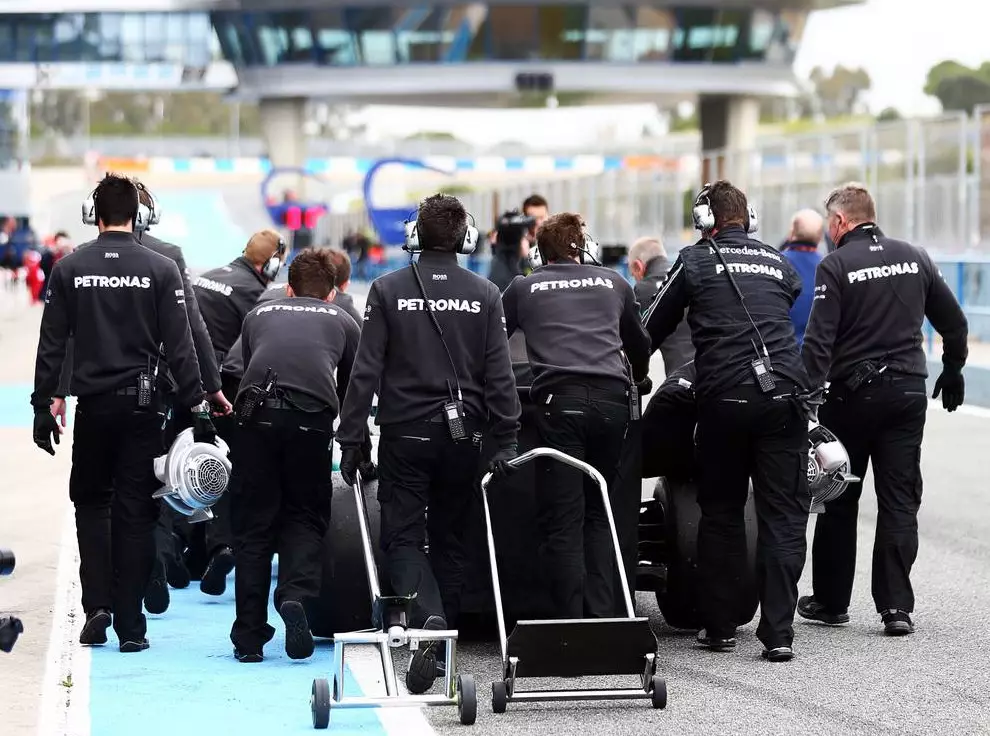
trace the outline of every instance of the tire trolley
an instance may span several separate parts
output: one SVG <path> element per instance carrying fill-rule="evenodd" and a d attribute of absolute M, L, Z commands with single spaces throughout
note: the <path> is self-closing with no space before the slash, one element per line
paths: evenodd
<path fill-rule="evenodd" d="M 428 630 L 408 628 L 410 604 L 414 596 L 382 596 L 371 541 L 363 490 L 359 477 L 353 488 L 372 604 L 373 630 L 334 634 L 333 670 L 329 679 L 322 678 L 312 681 L 311 708 L 314 729 L 327 729 L 330 723 L 331 709 L 426 706 L 456 706 L 461 724 L 471 725 L 476 721 L 477 707 L 476 686 L 471 674 L 456 674 L 456 646 L 458 632 L 454 630 Z M 407 647 L 414 652 L 422 643 L 444 642 L 447 662 L 443 694 L 410 695 L 399 693 L 391 649 Z M 363 645 L 378 646 L 386 689 L 386 696 L 344 696 L 346 646 Z"/>
<path fill-rule="evenodd" d="M 509 462 L 516 468 L 537 458 L 547 458 L 570 465 L 592 478 L 599 486 L 615 552 L 627 617 L 621 618 L 537 620 L 519 620 L 511 634 L 507 636 L 487 489 L 493 474 L 487 473 L 481 482 L 489 554 L 502 660 L 502 679 L 492 683 L 492 708 L 495 713 L 504 713 L 509 702 L 527 702 L 648 699 L 656 709 L 666 708 L 667 692 L 665 680 L 657 672 L 657 640 L 646 617 L 636 617 L 626 577 L 606 483 L 601 474 L 592 466 L 555 449 L 543 447 L 531 449 Z M 588 690 L 569 689 L 519 691 L 516 680 L 527 677 L 560 678 L 607 675 L 640 676 L 641 687 Z"/>

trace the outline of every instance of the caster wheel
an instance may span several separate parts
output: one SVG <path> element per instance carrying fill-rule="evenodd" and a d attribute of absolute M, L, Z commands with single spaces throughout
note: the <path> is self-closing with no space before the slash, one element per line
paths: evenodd
<path fill-rule="evenodd" d="M 458 675 L 456 681 L 458 696 L 457 704 L 459 717 L 461 725 L 474 725 L 477 715 L 477 699 L 475 682 L 472 675 L 467 674 L 465 675 Z"/>
<path fill-rule="evenodd" d="M 311 708 L 313 725 L 314 729 L 326 729 L 329 727 L 331 706 L 330 693 L 330 687 L 327 680 L 322 678 L 313 680 L 311 699 Z"/>
<path fill-rule="evenodd" d="M 505 681 L 496 681 L 492 683 L 492 707 L 493 713 L 498 714 L 505 713 L 508 699 L 507 692 L 507 687 Z"/>
<path fill-rule="evenodd" d="M 654 674 L 651 681 L 651 704 L 654 709 L 665 709 L 667 704 L 667 690 L 664 678 Z"/>

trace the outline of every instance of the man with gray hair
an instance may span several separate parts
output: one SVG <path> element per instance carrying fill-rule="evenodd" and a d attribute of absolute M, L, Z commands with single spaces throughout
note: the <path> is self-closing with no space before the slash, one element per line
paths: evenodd
<path fill-rule="evenodd" d="M 817 251 L 823 236 L 824 220 L 815 210 L 804 209 L 794 215 L 788 239 L 781 249 L 783 256 L 789 260 L 801 278 L 802 290 L 792 306 L 790 314 L 798 344 L 802 344 L 813 301 L 816 268 L 823 258 Z"/>
<path fill-rule="evenodd" d="M 914 631 L 911 615 L 915 600 L 909 576 L 918 551 L 918 516 L 922 485 L 920 452 L 927 411 L 926 385 L 927 359 L 923 347 L 922 326 L 926 317 L 943 338 L 943 371 L 936 382 L 933 398 L 941 396 L 944 409 L 953 411 L 964 402 L 963 367 L 967 357 L 967 319 L 927 251 L 885 236 L 878 227 L 874 199 L 862 184 L 848 184 L 833 191 L 825 202 L 829 235 L 837 247 L 818 266 L 812 309 L 803 347 L 803 358 L 813 389 L 830 381 L 829 396 L 820 413 L 822 423 L 835 433 L 848 450 L 852 474 L 862 478 L 872 461 L 878 508 L 872 571 L 872 594 L 887 635 L 906 635 Z M 853 484 L 817 518 L 813 550 L 813 595 L 800 598 L 797 609 L 801 617 L 832 625 L 847 623 L 855 569 L 858 506 L 862 482 Z"/>
<path fill-rule="evenodd" d="M 670 264 L 662 242 L 658 238 L 644 237 L 634 242 L 628 253 L 629 270 L 635 281 L 634 292 L 641 311 L 645 311 L 652 303 L 660 285 L 670 268 Z M 677 328 L 659 347 L 664 363 L 665 374 L 669 375 L 694 359 L 694 349 L 691 339 L 691 332 L 686 319 L 682 319 Z"/>

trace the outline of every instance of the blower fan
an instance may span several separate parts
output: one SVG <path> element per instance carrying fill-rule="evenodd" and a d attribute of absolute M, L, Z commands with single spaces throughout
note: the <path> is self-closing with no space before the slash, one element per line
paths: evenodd
<path fill-rule="evenodd" d="M 229 448 L 219 436 L 214 444 L 195 442 L 192 428 L 188 428 L 179 434 L 166 454 L 154 459 L 154 471 L 156 476 L 165 486 L 153 495 L 164 500 L 174 509 L 188 518 L 190 524 L 214 519 L 211 508 L 228 488 L 231 472 L 231 464 L 228 458 Z"/>
<path fill-rule="evenodd" d="M 857 482 L 861 479 L 851 474 L 849 456 L 844 446 L 832 432 L 819 424 L 809 423 L 809 435 L 810 447 L 807 473 L 811 498 L 810 513 L 824 513 L 826 504 L 840 497 L 851 483 Z"/>

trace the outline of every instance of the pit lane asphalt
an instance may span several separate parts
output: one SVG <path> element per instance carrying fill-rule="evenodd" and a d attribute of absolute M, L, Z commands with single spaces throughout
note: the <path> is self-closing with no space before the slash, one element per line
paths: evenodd
<path fill-rule="evenodd" d="M 649 616 L 659 639 L 659 672 L 666 677 L 669 696 L 667 710 L 654 712 L 647 701 L 576 704 L 510 704 L 505 714 L 493 715 L 490 706 L 490 682 L 500 676 L 498 647 L 466 644 L 459 652 L 461 672 L 473 672 L 479 683 L 478 733 L 494 736 L 594 733 L 598 736 L 668 733 L 680 736 L 718 734 L 990 734 L 990 679 L 985 614 L 990 608 L 990 486 L 982 460 L 988 449 L 990 418 L 930 410 L 923 454 L 925 488 L 920 520 L 920 551 L 913 575 L 916 596 L 915 635 L 901 638 L 884 637 L 870 594 L 870 562 L 877 505 L 870 481 L 861 504 L 858 547 L 859 564 L 848 626 L 831 628 L 796 619 L 795 660 L 775 665 L 760 660 L 761 645 L 755 635 L 755 621 L 740 631 L 736 652 L 717 654 L 695 649 L 693 634 L 666 628 L 653 598 L 643 593 L 637 597 L 638 614 Z M 520 687 L 605 687 L 608 683 L 632 686 L 637 678 L 588 678 L 557 681 L 520 680 Z M 440 735 L 463 733 L 452 712 L 428 711 L 429 720 Z M 800 590 L 810 594 L 810 543 L 814 521 L 809 527 L 809 560 Z"/>

